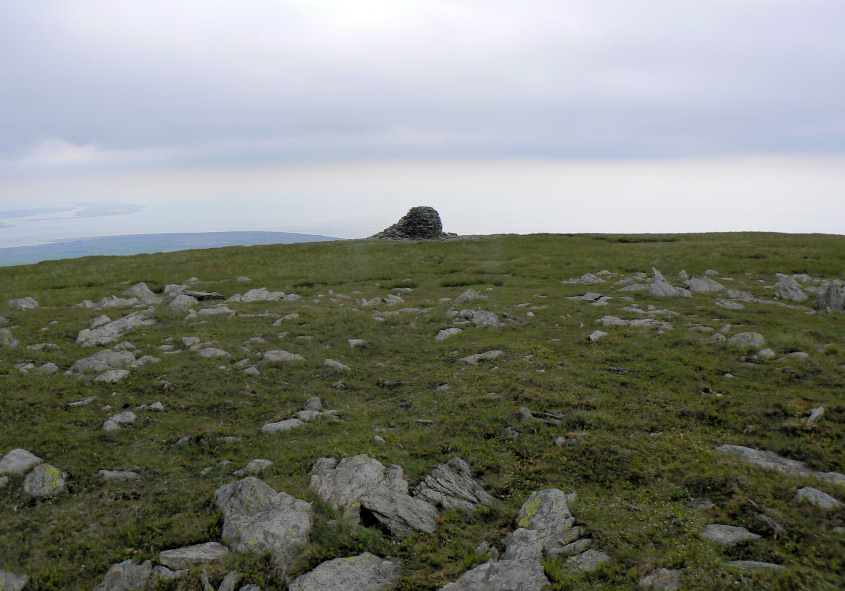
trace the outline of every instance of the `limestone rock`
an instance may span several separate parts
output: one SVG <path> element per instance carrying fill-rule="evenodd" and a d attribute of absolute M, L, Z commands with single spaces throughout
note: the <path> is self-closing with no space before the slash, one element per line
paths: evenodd
<path fill-rule="evenodd" d="M 149 560 L 140 565 L 136 564 L 130 559 L 121 563 L 115 564 L 111 567 L 99 585 L 93 591 L 145 591 L 151 579 L 152 570 L 152 566 Z"/>
<path fill-rule="evenodd" d="M 502 560 L 524 560 L 541 561 L 543 556 L 543 546 L 542 542 L 539 538 L 536 530 L 522 528 L 518 528 L 507 535 L 504 541 L 505 550 L 502 556 Z"/>
<path fill-rule="evenodd" d="M 31 297 L 23 297 L 25 298 L 20 298 L 9 300 L 8 305 L 9 307 L 21 310 L 25 310 L 34 309 L 39 307 L 39 303 L 35 299 Z"/>
<path fill-rule="evenodd" d="M 326 359 L 324 362 L 324 366 L 332 369 L 338 371 L 351 371 L 350 367 L 336 360 L 332 359 Z"/>
<path fill-rule="evenodd" d="M 115 341 L 126 332 L 144 326 L 150 325 L 155 323 L 155 319 L 150 318 L 155 312 L 155 308 L 148 308 L 148 309 L 136 311 L 122 318 L 115 320 L 104 325 L 93 329 L 85 329 L 79 332 L 76 341 L 84 346 L 102 345 L 110 343 Z"/>
<path fill-rule="evenodd" d="M 435 337 L 435 341 L 443 341 L 451 336 L 456 335 L 462 332 L 462 329 L 456 327 L 453 327 L 441 330 L 440 330 Z"/>
<path fill-rule="evenodd" d="M 501 560 L 487 562 L 467 572 L 455 581 L 442 587 L 439 591 L 539 591 L 550 582 L 546 577 L 541 563 L 533 560 Z"/>
<path fill-rule="evenodd" d="M 229 353 L 221 349 L 217 348 L 209 347 L 205 347 L 207 348 L 199 349 L 196 354 L 200 357 L 207 359 L 220 358 L 229 356 Z"/>
<path fill-rule="evenodd" d="M 607 336 L 607 333 L 599 330 L 597 330 L 592 333 L 589 336 L 590 341 L 595 342 L 602 338 L 602 337 Z"/>
<path fill-rule="evenodd" d="M 376 234 L 371 238 L 395 240 L 441 240 L 450 236 L 442 231 L 442 223 L 438 212 L 433 208 L 425 206 L 420 206 L 412 208 L 395 224 Z"/>
<path fill-rule="evenodd" d="M 460 359 L 461 362 L 470 365 L 478 365 L 484 361 L 490 361 L 497 358 L 503 354 L 503 351 L 499 350 L 492 350 L 486 352 L 467 356 Z"/>
<path fill-rule="evenodd" d="M 264 424 L 261 430 L 264 433 L 269 434 L 287 431 L 298 427 L 304 424 L 304 422 L 297 418 L 292 418 L 288 419 L 285 419 L 281 421 Z"/>
<path fill-rule="evenodd" d="M 221 486 L 214 494 L 216 504 L 223 514 L 223 541 L 235 552 L 270 552 L 280 567 L 286 567 L 294 557 L 299 546 L 307 541 L 314 517 L 310 503 L 295 498 L 283 492 L 277 492 L 258 479 L 250 476 L 238 481 Z"/>
<path fill-rule="evenodd" d="M 538 539 L 545 553 L 551 555 L 558 554 L 561 548 L 575 541 L 580 536 L 580 529 L 573 527 L 575 521 L 568 509 L 566 493 L 558 489 L 545 489 L 532 492 L 521 508 L 517 517 L 517 525 L 521 528 L 533 530 L 537 532 Z"/>
<path fill-rule="evenodd" d="M 642 590 L 665 591 L 677 591 L 680 587 L 680 579 L 681 571 L 661 568 L 640 579 L 638 586 Z"/>
<path fill-rule="evenodd" d="M 105 349 L 85 358 L 79 360 L 74 363 L 70 369 L 71 372 L 87 372 L 85 371 L 100 372 L 122 368 L 136 361 L 135 354 L 130 351 L 114 351 L 110 349 Z"/>
<path fill-rule="evenodd" d="M 787 474 L 806 476 L 813 476 L 835 484 L 845 485 L 845 475 L 834 472 L 817 472 L 810 469 L 802 462 L 781 457 L 770 451 L 766 451 L 730 444 L 725 444 L 715 448 L 718 453 L 734 456 L 759 467 Z"/>
<path fill-rule="evenodd" d="M 745 542 L 760 539 L 759 535 L 749 532 L 746 528 L 742 527 L 718 524 L 708 524 L 700 534 L 702 538 L 715 542 L 723 546 L 730 547 Z"/>
<path fill-rule="evenodd" d="M 571 278 L 567 280 L 561 281 L 562 284 L 593 284 L 604 283 L 605 280 L 591 273 L 584 273 L 581 277 L 577 278 Z"/>
<path fill-rule="evenodd" d="M 593 572 L 603 564 L 609 561 L 610 557 L 603 552 L 594 549 L 590 549 L 580 554 L 571 557 L 566 560 L 565 564 L 569 567 L 582 572 Z"/>
<path fill-rule="evenodd" d="M 802 302 L 808 299 L 808 297 L 801 287 L 793 277 L 782 275 L 780 275 L 775 287 L 775 296 L 780 299 L 784 299 L 798 303 Z"/>
<path fill-rule="evenodd" d="M 154 304 L 159 303 L 160 299 L 152 292 L 144 282 L 141 282 L 123 291 L 123 294 L 135 298 L 145 304 Z"/>
<path fill-rule="evenodd" d="M 840 280 L 834 280 L 818 297 L 815 306 L 817 310 L 828 312 L 841 312 L 845 311 L 845 286 Z"/>
<path fill-rule="evenodd" d="M 368 553 L 364 553 L 357 556 L 335 559 L 321 564 L 312 571 L 297 578 L 288 587 L 290 591 L 322 591 L 330 589 L 341 589 L 345 591 L 379 591 L 388 589 L 394 585 L 398 579 L 400 568 L 398 563 L 378 557 Z"/>
<path fill-rule="evenodd" d="M 471 288 L 470 288 L 465 291 L 455 298 L 455 303 L 464 303 L 476 300 L 487 300 L 488 296 L 481 293 Z"/>
<path fill-rule="evenodd" d="M 169 310 L 176 311 L 185 311 L 196 306 L 199 301 L 190 296 L 183 294 L 177 294 L 170 302 L 167 306 Z"/>
<path fill-rule="evenodd" d="M 394 535 L 405 535 L 415 530 L 431 533 L 437 528 L 438 512 L 431 504 L 408 495 L 408 486 L 400 466 L 394 465 L 387 468 L 375 459 L 362 455 L 341 459 L 331 458 L 321 458 L 314 465 L 311 472 L 310 487 L 325 501 L 344 513 L 347 518 L 360 519 L 363 511 L 382 524 Z"/>
<path fill-rule="evenodd" d="M 95 378 L 94 382 L 109 383 L 116 383 L 124 378 L 129 375 L 129 370 L 123 369 L 116 369 L 104 372 Z"/>
<path fill-rule="evenodd" d="M 265 364 L 274 364 L 305 363 L 305 358 L 299 354 L 295 354 L 282 350 L 269 350 L 264 353 L 260 363 Z"/>
<path fill-rule="evenodd" d="M 691 297 L 692 294 L 687 289 L 672 286 L 656 268 L 653 268 L 653 278 L 648 285 L 648 293 L 652 295 L 666 297 Z"/>
<path fill-rule="evenodd" d="M 62 471 L 47 463 L 42 463 L 34 468 L 26 477 L 23 484 L 23 491 L 30 496 L 39 497 L 53 496 L 62 492 L 65 488 L 65 482 L 66 474 Z"/>
<path fill-rule="evenodd" d="M 6 346 L 4 347 L 14 348 L 19 345 L 19 341 L 12 333 L 8 328 L 0 328 L 0 346 Z"/>
<path fill-rule="evenodd" d="M 798 490 L 794 498 L 795 501 L 809 503 L 824 510 L 832 510 L 843 506 L 843 503 L 830 495 L 814 488 L 809 487 L 805 487 Z"/>
<path fill-rule="evenodd" d="M 741 349 L 762 349 L 766 344 L 765 339 L 761 334 L 754 332 L 743 332 L 734 335 L 727 339 L 727 344 L 733 347 Z"/>
<path fill-rule="evenodd" d="M 210 542 L 191 546 L 164 551 L 159 554 L 159 562 L 165 566 L 176 570 L 192 568 L 196 566 L 202 566 L 210 564 L 219 564 L 226 560 L 231 554 L 228 548 L 216 542 Z"/>
<path fill-rule="evenodd" d="M 481 505 L 490 505 L 495 502 L 494 498 L 485 491 L 482 483 L 472 478 L 470 466 L 459 457 L 453 457 L 447 463 L 438 465 L 419 483 L 414 492 L 414 496 L 444 510 L 454 510 L 473 511 Z"/>
<path fill-rule="evenodd" d="M 783 566 L 777 564 L 754 561 L 739 560 L 737 561 L 730 561 L 725 563 L 726 566 L 737 569 L 741 571 L 750 573 L 783 570 Z"/>
<path fill-rule="evenodd" d="M 237 471 L 233 474 L 237 476 L 252 475 L 259 475 L 269 469 L 274 463 L 273 461 L 262 459 L 254 459 L 247 464 L 244 468 Z"/>
<path fill-rule="evenodd" d="M 723 285 L 714 280 L 707 278 L 695 277 L 695 276 L 689 280 L 689 291 L 694 294 L 697 293 L 715 293 L 726 289 Z"/>
<path fill-rule="evenodd" d="M 119 471 L 100 469 L 97 474 L 105 480 L 113 481 L 134 480 L 140 479 L 140 474 L 133 471 Z"/>
<path fill-rule="evenodd" d="M 805 424 L 808 428 L 812 427 L 821 419 L 825 412 L 825 408 L 820 406 L 812 409 L 811 410 L 810 416 L 804 419 Z"/>
<path fill-rule="evenodd" d="M 27 575 L 20 575 L 2 570 L 0 570 L 0 590 L 5 591 L 22 591 L 30 579 Z"/>
<path fill-rule="evenodd" d="M 104 422 L 102 429 L 107 432 L 112 432 L 121 429 L 121 428 L 132 424 L 136 419 L 136 415 L 131 411 L 123 411 L 123 412 L 113 415 Z"/>
<path fill-rule="evenodd" d="M 17 448 L 10 451 L 0 459 L 0 474 L 14 474 L 21 475 L 25 474 L 33 467 L 43 462 L 42 459 L 26 450 L 21 448 Z"/>

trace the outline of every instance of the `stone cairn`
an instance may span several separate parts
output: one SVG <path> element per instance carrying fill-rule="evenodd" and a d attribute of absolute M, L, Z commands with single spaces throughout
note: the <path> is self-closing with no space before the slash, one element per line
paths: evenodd
<path fill-rule="evenodd" d="M 376 234 L 371 238 L 391 240 L 442 240 L 456 237 L 457 235 L 443 232 L 440 216 L 434 208 L 425 206 L 420 206 L 412 208 L 395 224 Z"/>

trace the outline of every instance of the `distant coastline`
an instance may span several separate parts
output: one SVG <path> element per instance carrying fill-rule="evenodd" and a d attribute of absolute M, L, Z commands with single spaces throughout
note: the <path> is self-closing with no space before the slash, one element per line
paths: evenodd
<path fill-rule="evenodd" d="M 128 255 L 230 246 L 247 246 L 273 244 L 341 240 L 341 238 L 308 234 L 281 232 L 255 231 L 234 231 L 229 232 L 173 233 L 139 234 L 115 236 L 76 238 L 29 246 L 0 248 L 0 266 L 24 265 L 49 260 L 56 260 L 99 255 Z"/>

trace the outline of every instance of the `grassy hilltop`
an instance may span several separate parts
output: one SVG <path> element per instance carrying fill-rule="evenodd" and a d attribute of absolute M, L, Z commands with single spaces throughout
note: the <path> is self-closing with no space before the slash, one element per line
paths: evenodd
<path fill-rule="evenodd" d="M 569 570 L 562 559 L 543 562 L 553 590 L 636 589 L 639 579 L 658 568 L 681 569 L 683 589 L 841 589 L 845 565 L 845 509 L 825 510 L 793 500 L 799 487 L 813 487 L 845 502 L 845 487 L 814 478 L 762 470 L 714 450 L 725 443 L 772 451 L 822 472 L 845 472 L 845 314 L 810 313 L 814 295 L 798 309 L 754 301 L 732 310 L 715 305 L 720 293 L 680 298 L 619 291 L 615 281 L 657 267 L 675 287 L 679 270 L 702 276 L 710 268 L 723 286 L 772 301 L 776 273 L 834 279 L 845 274 L 845 237 L 740 233 L 679 235 L 557 235 L 503 236 L 430 243 L 355 241 L 229 248 L 124 257 L 95 257 L 0 269 L 0 314 L 20 345 L 0 348 L 0 454 L 22 447 L 67 473 L 67 491 L 39 501 L 21 492 L 23 476 L 13 476 L 0 491 L 0 569 L 30 575 L 29 590 L 92 590 L 114 562 L 156 560 L 161 550 L 221 539 L 222 518 L 214 503 L 213 492 L 254 458 L 275 462 L 260 478 L 273 488 L 313 503 L 318 521 L 288 576 L 305 573 L 324 561 L 365 551 L 403 561 L 400 589 L 438 589 L 488 558 L 473 551 L 482 542 L 500 544 L 531 491 L 553 487 L 578 494 L 571 513 L 611 561 L 590 574 Z M 393 538 L 374 527 L 359 528 L 344 522 L 309 489 L 309 472 L 317 458 L 360 454 L 402 466 L 412 487 L 431 469 L 458 454 L 501 504 L 469 514 L 447 511 L 435 533 Z M 83 309 L 74 304 L 115 294 L 143 280 L 155 293 L 194 276 L 193 288 L 231 295 L 260 287 L 301 295 L 299 300 L 227 304 L 237 315 L 186 317 L 158 304 L 152 324 L 124 334 L 137 354 L 160 357 L 113 385 L 63 373 L 77 361 L 103 348 L 77 345 L 77 334 L 102 313 L 116 320 L 133 309 Z M 265 589 L 285 589 L 267 556 L 240 554 L 210 576 L 215 583 L 230 569 Z M 314 394 L 343 421 L 316 421 L 284 433 L 261 434 L 262 424 L 291 417 Z M 706 524 L 742 525 L 763 538 L 726 549 L 698 536 Z M 499 328 L 462 324 L 460 333 L 436 342 L 439 330 L 455 326 L 449 308 L 493 311 L 505 325 Z M 750 331 L 761 333 L 776 356 L 766 360 L 713 339 L 726 324 L 725 336 Z M 239 361 L 254 365 L 271 348 L 304 355 L 302 365 L 261 366 L 259 376 L 245 375 Z M 650 304 L 671 328 L 602 326 L 595 321 L 609 314 L 624 319 L 647 317 Z M 779 563 L 783 570 L 749 575 L 724 566 L 730 559 Z M 181 345 L 184 336 L 227 351 L 230 357 L 206 360 Z M 100 428 L 109 415 L 132 409 L 138 416 L 134 425 L 109 434 Z M 560 281 L 605 269 L 616 275 L 600 285 L 564 284 Z M 106 482 L 97 474 L 100 469 L 137 471 L 140 481 Z M 458 359 L 489 350 L 504 351 L 496 360 L 473 367 Z M 5 302 L 26 296 L 37 299 L 41 307 L 25 311 L 8 308 Z M 604 307 L 566 298 L 588 292 L 612 297 Z M 20 372 L 16 363 L 57 364 L 57 373 Z M 453 299 L 470 287 L 488 298 L 457 305 Z M 364 306 L 360 302 L 393 293 L 405 303 Z M 775 536 L 754 518 L 762 513 L 785 528 Z M 812 429 L 801 422 L 820 405 L 826 412 Z M 550 415 L 555 420 L 525 419 L 519 407 Z M 182 582 L 182 588 L 200 589 L 198 569 Z M 347 373 L 323 365 L 328 357 L 351 367 Z M 276 317 L 244 314 L 299 314 L 273 327 Z M 70 409 L 66 404 L 94 395 L 95 403 Z M 27 346 L 53 342 L 59 349 L 27 350 Z M 159 400 L 163 411 L 134 410 Z M 608 334 L 593 343 L 588 336 L 599 328 Z M 367 340 L 365 348 L 350 348 L 352 338 Z M 809 358 L 783 357 L 800 350 Z M 643 314 L 622 310 L 636 304 Z M 199 302 L 196 311 L 219 302 Z M 177 354 L 158 349 L 168 343 Z"/>

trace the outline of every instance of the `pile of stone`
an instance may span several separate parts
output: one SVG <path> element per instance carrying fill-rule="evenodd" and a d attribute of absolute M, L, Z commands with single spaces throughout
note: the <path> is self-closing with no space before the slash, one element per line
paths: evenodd
<path fill-rule="evenodd" d="M 439 214 L 433 207 L 419 206 L 412 208 L 395 224 L 376 234 L 371 238 L 393 240 L 442 240 L 456 237 L 456 235 L 443 232 L 442 224 Z"/>

